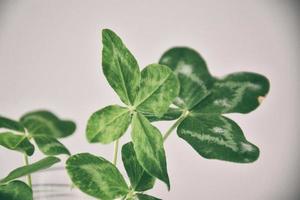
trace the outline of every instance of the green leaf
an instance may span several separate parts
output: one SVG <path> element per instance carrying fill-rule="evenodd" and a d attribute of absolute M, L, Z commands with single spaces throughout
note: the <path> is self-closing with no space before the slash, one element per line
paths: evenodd
<path fill-rule="evenodd" d="M 122 158 L 125 169 L 130 180 L 131 185 L 134 190 L 137 191 L 145 191 L 150 189 L 154 187 L 155 178 L 148 174 L 139 163 L 137 159 L 137 157 L 133 147 L 133 144 L 131 142 L 124 145 L 123 144 L 122 151 Z"/>
<path fill-rule="evenodd" d="M 247 163 L 254 162 L 259 156 L 259 148 L 247 141 L 243 134 L 243 133 L 239 126 L 233 121 L 227 118 L 220 115 L 206 114 L 201 115 L 199 114 L 192 114 L 192 116 L 187 117 L 179 126 L 177 130 L 178 136 L 188 142 L 199 154 L 205 158 L 212 159 L 216 159 L 240 163 Z"/>
<path fill-rule="evenodd" d="M 119 106 L 115 105 L 111 105 L 104 108 L 96 112 L 92 115 L 88 121 L 87 127 L 86 130 L 86 135 L 89 142 L 93 143 L 100 142 L 106 144 L 118 139 L 119 138 L 125 133 L 131 121 L 131 116 L 130 111 L 126 108 Z"/>
<path fill-rule="evenodd" d="M 161 117 L 157 117 L 152 113 L 142 113 L 150 122 L 161 121 L 167 121 L 174 120 L 180 117 L 182 113 L 182 111 L 180 109 L 176 108 L 169 107 L 168 111 Z"/>
<path fill-rule="evenodd" d="M 137 195 L 138 199 L 139 200 L 162 200 L 160 199 L 155 197 L 145 194 L 138 193 Z"/>
<path fill-rule="evenodd" d="M 194 50 L 189 48 L 183 47 L 177 47 L 171 49 L 164 53 L 159 62 L 160 63 L 169 66 L 174 72 L 177 76 L 179 80 L 180 84 L 180 91 L 178 97 L 175 99 L 174 104 L 184 109 L 189 109 L 197 104 L 209 94 L 209 89 L 211 86 L 213 79 L 208 70 L 205 62 L 203 58 Z"/>
<path fill-rule="evenodd" d="M 141 82 L 140 89 L 136 98 L 134 105 L 138 111 L 142 112 L 151 113 L 158 117 L 162 117 L 163 115 L 168 109 L 175 97 L 177 97 L 179 90 L 179 84 L 178 80 L 173 72 L 166 66 L 158 64 L 153 64 L 148 66 L 142 71 L 141 76 Z"/>
<path fill-rule="evenodd" d="M 57 116 L 52 113 L 48 111 L 42 110 L 38 111 L 36 111 L 28 113 L 21 117 L 20 121 L 26 128 L 31 135 L 40 135 L 42 134 L 50 136 L 57 138 L 61 138 L 66 137 L 70 135 L 74 132 L 76 128 L 76 124 L 74 122 L 67 120 L 60 120 Z"/>
<path fill-rule="evenodd" d="M 52 156 L 61 154 L 65 154 L 70 155 L 70 153 L 66 147 L 56 139 L 53 137 L 48 136 L 44 135 L 35 135 L 33 138 L 39 149 L 46 155 Z"/>
<path fill-rule="evenodd" d="M 4 117 L 0 116 L 0 128 L 5 128 L 7 129 L 16 131 L 21 132 L 25 132 L 24 129 L 24 127 L 18 122 Z"/>
<path fill-rule="evenodd" d="M 110 85 L 116 92 L 124 103 L 128 105 L 132 105 L 136 96 L 140 82 L 140 73 L 138 64 L 136 60 L 129 50 L 125 46 L 120 38 L 112 31 L 108 29 L 104 29 L 102 32 L 102 41 L 103 43 L 102 60 L 103 71 Z"/>
<path fill-rule="evenodd" d="M 21 177 L 41 170 L 46 169 L 50 167 L 56 163 L 60 162 L 60 159 L 55 157 L 46 157 L 46 158 L 26 166 L 20 167 L 14 170 L 7 175 L 4 179 L 0 180 L 0 183 L 5 183 L 10 181 Z"/>
<path fill-rule="evenodd" d="M 193 110 L 194 112 L 207 113 L 248 113 L 256 109 L 267 94 L 269 90 L 269 82 L 267 78 L 259 74 L 247 72 L 240 72 L 231 74 L 222 79 L 218 79 L 215 83 L 213 87 L 211 95 L 210 95 L 197 105 Z"/>
<path fill-rule="evenodd" d="M 33 200 L 33 196 L 32 189 L 23 182 L 21 181 L 13 181 L 5 185 L 1 185 L 0 188 L 0 199 L 3 200 Z"/>
<path fill-rule="evenodd" d="M 74 184 L 83 192 L 94 197 L 104 200 L 112 200 L 122 196 L 126 195 L 129 191 L 128 187 L 123 177 L 117 168 L 111 163 L 103 158 L 92 155 L 88 153 L 82 153 L 70 157 L 66 163 L 66 168 L 71 179 Z"/>
<path fill-rule="evenodd" d="M 5 133 L 0 133 L 0 145 L 1 145 L 9 149 L 18 151 L 26 154 L 29 156 L 31 156 L 34 152 L 34 146 L 33 146 L 25 135 L 17 135 L 10 132 L 3 132 Z"/>
<path fill-rule="evenodd" d="M 147 172 L 151 175 L 157 178 L 166 183 L 170 190 L 170 184 L 168 175 L 167 171 L 167 167 L 165 153 L 163 145 L 163 139 L 161 134 L 157 128 L 151 125 L 149 121 L 142 115 L 138 113 L 133 114 L 132 131 L 131 135 L 134 148 L 138 161 L 142 166 L 145 170 Z"/>

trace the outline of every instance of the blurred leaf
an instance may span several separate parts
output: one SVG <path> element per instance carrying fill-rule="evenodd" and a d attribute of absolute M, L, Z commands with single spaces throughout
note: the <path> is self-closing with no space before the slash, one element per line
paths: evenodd
<path fill-rule="evenodd" d="M 21 132 L 25 132 L 24 129 L 24 127 L 18 122 L 4 117 L 0 116 L 0 128 L 4 128 L 15 131 Z"/>
<path fill-rule="evenodd" d="M 112 200 L 122 196 L 126 195 L 129 191 L 128 187 L 123 177 L 117 168 L 111 163 L 103 158 L 92 155 L 88 153 L 82 153 L 69 157 L 66 163 L 66 168 L 71 179 L 74 184 L 83 192 L 99 199 L 106 200 Z"/>
<path fill-rule="evenodd" d="M 0 133 L 0 145 L 1 145 L 11 150 L 15 150 L 26 154 L 29 156 L 31 156 L 34 152 L 34 146 L 33 146 L 25 135 L 17 135 L 13 133 L 9 132 L 3 132 L 5 133 Z"/>
<path fill-rule="evenodd" d="M 136 191 L 145 191 L 150 189 L 154 187 L 155 178 L 148 174 L 139 163 L 137 159 L 136 154 L 133 147 L 133 145 L 131 142 L 124 145 L 123 144 L 122 151 L 122 158 L 124 166 L 131 183 L 132 188 Z"/>
<path fill-rule="evenodd" d="M 116 92 L 124 103 L 128 105 L 132 105 L 136 96 L 137 92 L 140 82 L 140 73 L 138 64 L 134 57 L 131 53 L 126 47 L 123 43 L 121 39 L 112 31 L 108 29 L 104 29 L 102 32 L 102 40 L 103 44 L 102 59 L 103 72 L 110 85 Z"/>
<path fill-rule="evenodd" d="M 33 200 L 33 198 L 32 189 L 23 182 L 19 181 L 13 181 L 5 185 L 1 185 L 0 188 L 0 199 L 3 200 Z"/>
<path fill-rule="evenodd" d="M 20 167 L 14 170 L 7 175 L 4 179 L 0 180 L 0 184 L 8 182 L 26 175 L 31 174 L 38 171 L 49 168 L 50 167 L 56 163 L 60 162 L 60 159 L 55 157 L 46 157 L 46 158 L 26 166 Z"/>
<path fill-rule="evenodd" d="M 119 138 L 125 133 L 131 121 L 131 116 L 130 111 L 126 108 L 119 106 L 115 105 L 111 105 L 104 108 L 96 112 L 92 115 L 88 121 L 86 132 L 87 137 L 88 141 L 92 143 L 99 142 L 106 144 L 118 139 Z"/>
<path fill-rule="evenodd" d="M 28 113 L 21 117 L 20 121 L 26 128 L 31 135 L 44 135 L 51 136 L 57 138 L 61 138 L 66 137 L 74 133 L 75 129 L 76 129 L 76 125 L 74 122 L 67 120 L 60 120 L 57 116 L 52 113 L 48 111 L 40 110 L 41 111 L 36 111 Z"/>
<path fill-rule="evenodd" d="M 61 154 L 65 154 L 70 155 L 70 153 L 66 147 L 56 139 L 53 137 L 48 136 L 44 135 L 35 135 L 34 137 L 34 141 L 35 141 L 39 149 L 46 155 L 52 156 Z"/>
<path fill-rule="evenodd" d="M 166 113 L 170 105 L 174 99 L 178 95 L 179 89 L 179 84 L 178 80 L 173 72 L 166 66 L 158 64 L 153 64 L 148 66 L 142 71 L 141 76 L 141 83 L 139 91 L 135 101 L 134 105 L 139 112 L 153 113 L 156 117 L 162 117 L 164 113 Z"/>

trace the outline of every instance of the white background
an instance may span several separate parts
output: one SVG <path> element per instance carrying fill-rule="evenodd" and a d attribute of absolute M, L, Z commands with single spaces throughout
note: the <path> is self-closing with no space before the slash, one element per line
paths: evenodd
<path fill-rule="evenodd" d="M 167 200 L 196 200 L 200 199 L 219 200 L 268 200 L 297 199 L 299 186 L 299 120 L 297 116 L 299 97 L 299 55 L 300 49 L 298 16 L 299 6 L 292 1 L 263 1 L 259 0 L 239 1 L 153 1 L 140 0 L 112 1 L 80 1 L 0 0 L 0 114 L 17 120 L 25 112 L 41 108 L 49 109 L 63 117 L 74 119 L 77 123 L 78 128 L 75 135 L 62 141 L 73 153 L 82 152 L 91 152 L 111 160 L 113 145 L 88 144 L 85 138 L 85 128 L 87 119 L 95 111 L 109 104 L 121 104 L 120 100 L 107 83 L 101 69 L 101 29 L 110 28 L 118 33 L 138 60 L 141 68 L 151 63 L 156 62 L 164 51 L 173 46 L 189 46 L 198 50 L 206 60 L 212 73 L 219 76 L 238 71 L 252 71 L 264 74 L 270 79 L 271 87 L 269 95 L 257 110 L 247 115 L 230 115 L 241 127 L 249 140 L 260 147 L 261 153 L 259 160 L 252 164 L 239 164 L 205 159 L 201 157 L 186 143 L 173 134 L 165 144 L 169 173 L 171 180 L 171 192 L 167 191 L 165 185 L 157 181 L 156 187 L 149 193 Z M 23 162 L 20 154 L 0 148 L 0 177 L 5 176 L 9 171 Z M 69 182 L 59 175 L 48 178 L 58 182 Z M 157 126 L 164 132 L 171 123 L 161 123 Z M 120 142 L 125 143 L 129 138 L 128 133 Z M 42 156 L 37 154 L 30 161 L 36 160 Z M 123 171 L 119 158 L 119 165 Z"/>

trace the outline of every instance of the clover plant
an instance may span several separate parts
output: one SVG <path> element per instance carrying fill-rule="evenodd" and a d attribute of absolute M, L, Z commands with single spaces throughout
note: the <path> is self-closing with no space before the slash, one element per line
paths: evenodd
<path fill-rule="evenodd" d="M 113 31 L 106 29 L 102 31 L 103 50 L 102 55 L 102 66 L 103 72 L 109 84 L 117 94 L 124 105 L 109 105 L 92 114 L 87 123 L 86 134 L 87 140 L 91 143 L 100 143 L 105 144 L 114 143 L 114 157 L 112 163 L 102 157 L 86 153 L 81 153 L 69 157 L 66 163 L 66 169 L 74 185 L 85 193 L 98 199 L 107 200 L 119 199 L 128 200 L 154 200 L 158 198 L 143 193 L 153 187 L 156 179 L 163 181 L 170 190 L 170 182 L 167 170 L 166 156 L 163 143 L 176 128 L 178 136 L 186 141 L 204 158 L 215 159 L 240 163 L 248 163 L 253 162 L 259 157 L 259 149 L 246 139 L 240 127 L 234 121 L 222 115 L 229 113 L 248 113 L 258 107 L 262 99 L 267 95 L 269 88 L 269 82 L 263 75 L 247 72 L 234 73 L 221 78 L 213 77 L 208 70 L 204 60 L 195 50 L 184 47 L 173 48 L 165 52 L 158 63 L 148 65 L 141 72 L 135 58 L 122 41 Z M 119 140 L 125 133 L 130 126 L 131 141 L 123 145 L 121 151 L 123 164 L 129 178 L 129 185 L 116 166 L 119 149 Z M 151 122 L 165 120 L 177 120 L 164 135 Z"/>
<path fill-rule="evenodd" d="M 24 155 L 25 165 L 15 169 L 9 173 L 6 177 L 0 180 L 0 200 L 32 200 L 33 198 L 31 174 L 38 171 L 48 168 L 60 161 L 59 157 L 54 157 L 61 154 L 71 155 L 68 149 L 57 139 L 66 137 L 70 135 L 75 131 L 76 127 L 74 122 L 66 120 L 61 120 L 54 114 L 48 111 L 42 110 L 28 113 L 21 117 L 19 121 L 12 120 L 4 117 L 0 117 L 0 141 L 0 145 L 8 149 L 20 152 Z M 34 155 L 35 147 L 32 143 L 33 140 L 38 148 L 46 157 L 36 162 L 30 164 L 28 157 Z M 27 184 L 19 180 L 17 180 L 23 176 L 27 176 Z"/>
<path fill-rule="evenodd" d="M 249 72 L 233 73 L 221 78 L 211 75 L 204 60 L 195 50 L 185 47 L 179 47 L 173 48 L 164 53 L 158 63 L 150 64 L 140 71 L 138 63 L 119 37 L 112 30 L 106 29 L 102 31 L 103 50 L 102 55 L 102 66 L 103 72 L 109 84 L 118 95 L 124 105 L 109 105 L 93 113 L 88 120 L 86 130 L 86 137 L 89 142 L 105 144 L 114 143 L 114 155 L 112 163 L 101 156 L 85 153 L 80 153 L 71 156 L 69 151 L 58 139 L 71 135 L 76 127 L 74 122 L 60 119 L 49 111 L 37 111 L 26 114 L 17 121 L 0 116 L 0 128 L 5 130 L 0 133 L 0 146 L 23 153 L 26 165 L 12 171 L 4 178 L 0 180 L 0 199 L 11 200 L 33 200 L 31 174 L 40 170 L 48 168 L 61 160 L 55 156 L 65 154 L 69 156 L 66 162 L 66 169 L 74 185 L 87 194 L 101 200 L 155 200 L 159 199 L 144 193 L 153 188 L 156 179 L 164 182 L 170 191 L 170 182 L 167 169 L 166 154 L 164 148 L 164 142 L 176 128 L 177 135 L 191 145 L 194 150 L 204 158 L 221 160 L 239 163 L 251 163 L 259 158 L 259 148 L 246 139 L 240 127 L 232 120 L 223 115 L 231 113 L 249 113 L 258 107 L 269 91 L 269 80 L 261 75 Z M 121 153 L 123 164 L 129 180 L 129 185 L 117 167 L 117 161 L 119 149 L 119 140 L 130 127 L 131 141 L 122 146 Z M 39 150 L 48 157 L 29 165 L 28 157 L 33 155 L 35 147 L 30 141 L 34 140 Z M 152 123 L 165 120 L 176 120 L 164 135 L 160 131 Z M 27 176 L 27 184 L 19 180 L 22 176 Z"/>

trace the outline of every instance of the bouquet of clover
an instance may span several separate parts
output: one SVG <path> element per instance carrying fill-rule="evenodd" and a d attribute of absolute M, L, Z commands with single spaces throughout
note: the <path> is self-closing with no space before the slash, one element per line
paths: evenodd
<path fill-rule="evenodd" d="M 18 121 L 3 117 L 0 117 L 0 130 L 4 129 L 0 134 L 0 145 L 8 149 L 20 152 L 24 155 L 25 166 L 20 167 L 12 171 L 4 178 L 0 180 L 0 200 L 33 200 L 32 181 L 31 174 L 48 168 L 60 161 L 59 157 L 54 157 L 61 154 L 71 155 L 68 149 L 57 139 L 66 137 L 74 133 L 76 126 L 74 122 L 66 120 L 61 120 L 54 114 L 48 111 L 41 110 L 32 112 L 26 114 Z M 31 141 L 33 140 L 38 148 L 46 157 L 36 162 L 30 164 L 28 157 L 33 155 L 35 148 Z M 19 180 L 22 176 L 27 176 L 27 184 Z"/>
<path fill-rule="evenodd" d="M 106 29 L 102 33 L 103 48 L 102 55 L 102 65 L 104 74 L 108 82 L 118 95 L 125 106 L 111 105 L 103 108 L 93 114 L 88 121 L 86 135 L 89 142 L 107 144 L 114 142 L 114 157 L 112 163 L 102 157 L 86 153 L 82 153 L 71 156 L 66 163 L 66 168 L 73 183 L 83 192 L 98 199 L 107 200 L 119 199 L 126 200 L 156 200 L 157 198 L 144 193 L 154 186 L 155 178 L 163 181 L 170 190 L 170 183 L 167 170 L 166 157 L 163 143 L 176 128 L 178 136 L 186 141 L 202 156 L 209 159 L 216 159 L 240 163 L 249 163 L 255 161 L 259 155 L 259 149 L 247 140 L 242 131 L 236 123 L 223 115 L 227 113 L 247 113 L 258 107 L 261 101 L 269 91 L 269 81 L 263 76 L 258 74 L 245 72 L 231 74 L 223 78 L 216 78 L 210 74 L 202 57 L 195 51 L 189 48 L 174 48 L 168 51 L 163 55 L 158 64 L 150 64 L 140 72 L 137 61 L 121 40 L 113 31 Z M 119 149 L 119 140 L 131 124 L 131 142 L 123 145 L 121 150 L 123 163 L 129 179 L 129 186 L 116 166 Z M 151 122 L 163 120 L 177 120 L 163 136 Z"/>

